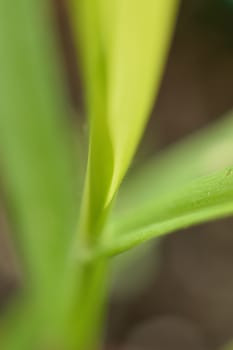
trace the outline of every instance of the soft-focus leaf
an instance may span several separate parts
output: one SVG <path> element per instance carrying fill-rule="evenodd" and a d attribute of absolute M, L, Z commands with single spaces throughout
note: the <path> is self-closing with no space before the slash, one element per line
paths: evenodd
<path fill-rule="evenodd" d="M 157 220 L 160 210 L 165 211 L 161 203 L 173 202 L 173 197 L 187 186 L 193 181 L 201 176 L 209 175 L 216 171 L 222 170 L 228 166 L 232 166 L 233 162 L 232 150 L 233 148 L 233 138 L 232 136 L 233 124 L 232 112 L 226 116 L 204 129 L 188 137 L 177 144 L 173 145 L 153 159 L 151 159 L 140 169 L 127 178 L 119 194 L 116 207 L 113 213 L 111 231 L 115 230 L 117 235 L 118 228 L 127 224 L 128 229 L 136 231 L 145 224 L 144 220 L 147 213 L 150 223 L 157 224 Z M 148 209 L 158 207 L 158 213 L 153 209 Z M 167 226 L 162 226 L 163 230 Z M 164 230 L 163 234 L 167 233 Z M 125 233 L 127 233 L 126 226 Z"/>
<path fill-rule="evenodd" d="M 67 126 L 64 120 L 65 115 L 69 112 L 65 98 L 63 79 L 60 79 L 57 58 L 58 52 L 55 47 L 54 28 L 46 1 L 28 0 L 15 1 L 13 6 L 8 0 L 0 0 L 0 135 L 2 171 L 7 190 L 10 197 L 9 204 L 15 215 L 20 226 L 20 230 L 17 239 L 25 258 L 31 276 L 37 284 L 37 288 L 46 288 L 61 272 L 61 267 L 64 263 L 72 233 L 73 224 L 74 204 L 71 169 L 71 156 L 68 144 Z"/>
<path fill-rule="evenodd" d="M 87 113 L 89 121 L 89 148 L 88 165 L 86 183 L 83 199 L 83 203 L 79 231 L 79 238 L 86 246 L 86 240 L 90 243 L 100 230 L 106 214 L 105 205 L 108 187 L 112 177 L 113 159 L 111 143 L 106 115 L 106 72 L 105 57 L 103 51 L 103 46 L 106 42 L 104 36 L 106 25 L 100 21 L 106 14 L 103 7 L 101 8 L 99 0 L 71 0 L 71 14 L 73 18 L 74 27 L 77 34 L 79 54 L 82 63 L 85 92 L 86 97 Z"/>
<path fill-rule="evenodd" d="M 200 131 L 196 132 L 164 150 L 153 158 L 148 160 L 145 164 L 138 169 L 133 169 L 132 174 L 128 176 L 119 193 L 115 210 L 120 219 L 123 216 L 128 215 L 128 211 L 142 211 L 148 201 L 153 200 L 160 201 L 162 196 L 175 190 L 199 176 L 208 175 L 215 171 L 221 170 L 233 164 L 233 118 L 232 111 L 225 116 Z"/>
<path fill-rule="evenodd" d="M 154 100 L 158 91 L 160 79 L 162 74 L 175 17 L 178 1 L 174 0 L 165 1 L 143 0 L 119 0 L 117 4 L 117 18 L 114 42 L 109 56 L 108 77 L 108 89 L 107 114 L 113 148 L 114 163 L 113 176 L 107 200 L 111 201 L 130 163 L 142 134 Z"/>
<path fill-rule="evenodd" d="M 90 125 L 90 145 L 87 184 L 84 197 L 84 223 L 82 231 L 87 232 L 87 236 L 95 236 L 101 229 L 106 213 L 127 170 L 141 136 L 159 85 L 173 26 L 178 0 L 161 1 L 121 0 L 117 1 L 95 0 L 71 0 L 72 13 L 77 34 L 79 49 L 83 64 L 87 102 Z"/>
<path fill-rule="evenodd" d="M 93 254 L 106 255 L 116 255 L 150 239 L 184 228 L 211 220 L 228 216 L 233 214 L 233 168 L 228 168 L 223 171 L 208 176 L 204 176 L 192 181 L 192 182 L 166 196 L 160 201 L 155 200 L 147 204 L 143 212 L 132 212 L 132 217 L 126 217 L 118 223 L 116 218 L 114 236 L 103 242 L 99 249 Z"/>

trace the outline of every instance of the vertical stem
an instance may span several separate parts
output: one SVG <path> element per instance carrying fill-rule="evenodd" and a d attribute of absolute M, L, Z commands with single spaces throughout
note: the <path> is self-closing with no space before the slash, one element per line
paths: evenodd
<path fill-rule="evenodd" d="M 97 260 L 85 263 L 81 267 L 81 273 L 79 277 L 79 282 L 78 293 L 72 313 L 70 329 L 68 331 L 71 349 L 80 350 L 94 350 L 98 348 L 101 334 L 102 323 L 104 318 L 104 307 L 107 287 L 106 284 L 106 280 L 108 268 L 108 260 L 102 258 Z"/>

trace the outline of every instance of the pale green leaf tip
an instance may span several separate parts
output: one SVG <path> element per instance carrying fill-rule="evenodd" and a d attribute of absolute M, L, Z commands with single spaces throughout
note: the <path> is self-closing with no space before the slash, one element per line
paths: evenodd
<path fill-rule="evenodd" d="M 102 189 L 106 194 L 102 204 L 95 200 L 95 193 L 99 194 L 99 178 L 103 175 L 99 173 L 94 176 L 87 174 L 87 179 L 93 179 L 90 204 L 98 202 L 104 208 L 108 208 L 112 201 L 129 167 L 141 138 L 153 104 L 157 94 L 167 53 L 178 6 L 179 0 L 158 1 L 150 0 L 109 0 L 81 1 L 79 5 L 73 0 L 71 2 L 77 14 L 76 22 L 81 18 L 80 31 L 78 37 L 83 36 L 81 48 L 83 51 L 84 67 L 89 72 L 86 76 L 86 84 L 89 99 L 88 104 L 92 109 L 92 117 L 90 121 L 90 127 L 93 131 L 90 142 L 96 148 L 93 142 L 100 137 L 101 122 L 105 131 L 107 126 L 108 137 L 103 136 L 101 153 L 100 144 L 96 145 L 98 149 L 98 154 L 91 158 L 95 163 L 95 167 L 90 166 L 89 169 L 96 169 L 99 160 L 103 166 L 111 162 L 113 163 L 113 170 L 111 175 L 106 178 L 105 188 Z M 108 158 L 110 154 L 105 150 L 112 147 L 112 159 Z M 83 16 L 77 11 L 84 11 Z M 97 107 L 98 111 L 93 110 L 93 106 Z M 102 169 L 98 165 L 97 169 Z M 77 22 L 75 26 L 77 31 Z"/>
<path fill-rule="evenodd" d="M 128 1 L 120 2 L 118 14 L 118 20 L 115 31 L 115 45 L 113 45 L 112 54 L 109 65 L 108 98 L 107 105 L 109 130 L 113 144 L 114 154 L 114 168 L 106 202 L 106 207 L 110 203 L 116 192 L 131 162 L 139 142 L 143 133 L 146 122 L 149 116 L 152 105 L 158 91 L 160 81 L 173 27 L 178 1 L 172 0 L 167 2 L 147 0 L 146 3 L 141 1 Z M 132 16 L 125 16 L 128 12 Z"/>

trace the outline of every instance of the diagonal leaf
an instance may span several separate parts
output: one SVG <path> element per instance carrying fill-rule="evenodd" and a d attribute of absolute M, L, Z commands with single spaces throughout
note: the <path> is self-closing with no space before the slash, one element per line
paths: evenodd
<path fill-rule="evenodd" d="M 133 210 L 141 211 L 147 202 L 151 200 L 155 200 L 160 201 L 161 197 L 167 193 L 176 190 L 197 177 L 210 174 L 233 164 L 233 157 L 232 153 L 233 145 L 233 118 L 232 111 L 226 115 L 202 130 L 195 133 L 178 142 L 151 159 L 139 169 L 129 175 L 122 187 L 118 196 L 117 205 L 115 209 L 120 220 L 122 216 L 128 215 L 128 211 Z"/>
<path fill-rule="evenodd" d="M 102 255 L 115 255 L 125 251 L 141 243 L 153 238 L 184 228 L 210 220 L 222 218 L 233 214 L 233 168 L 228 168 L 223 171 L 215 173 L 211 175 L 201 177 L 195 180 L 173 193 L 169 194 L 160 201 L 148 203 L 143 213 L 136 212 L 132 213 L 134 220 L 130 217 L 126 217 L 120 224 L 117 220 L 113 225 L 114 231 L 114 237 L 107 242 L 103 242 L 102 246 L 94 253 Z"/>

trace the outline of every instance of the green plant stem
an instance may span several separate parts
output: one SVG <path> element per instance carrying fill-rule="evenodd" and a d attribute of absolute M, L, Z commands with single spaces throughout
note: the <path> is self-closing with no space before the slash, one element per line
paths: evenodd
<path fill-rule="evenodd" d="M 68 349 L 75 350 L 93 350 L 98 348 L 104 315 L 104 302 L 106 299 L 107 288 L 106 284 L 109 262 L 107 257 L 97 257 L 93 259 L 89 259 L 90 253 L 98 244 L 98 240 L 89 240 L 89 234 L 86 230 L 87 210 L 81 210 L 77 235 L 71 247 L 71 252 L 76 253 L 71 255 L 71 278 L 68 282 L 69 289 L 71 294 L 67 295 L 65 299 L 69 299 L 67 316 L 68 315 L 67 321 L 68 328 L 65 330 L 67 342 L 69 345 Z M 102 237 L 104 236 L 106 223 L 108 216 L 108 211 L 106 211 L 100 227 L 96 221 L 94 226 Z M 85 194 L 81 205 L 85 206 Z"/>
<path fill-rule="evenodd" d="M 99 348 L 100 334 L 104 317 L 104 301 L 106 298 L 106 280 L 108 268 L 108 260 L 105 258 L 101 258 L 91 262 L 87 262 L 82 265 L 82 274 L 80 280 L 80 286 L 76 301 L 76 307 L 73 309 L 74 317 L 71 327 L 72 333 L 70 338 L 72 343 L 71 345 L 72 350 L 93 350 Z"/>

